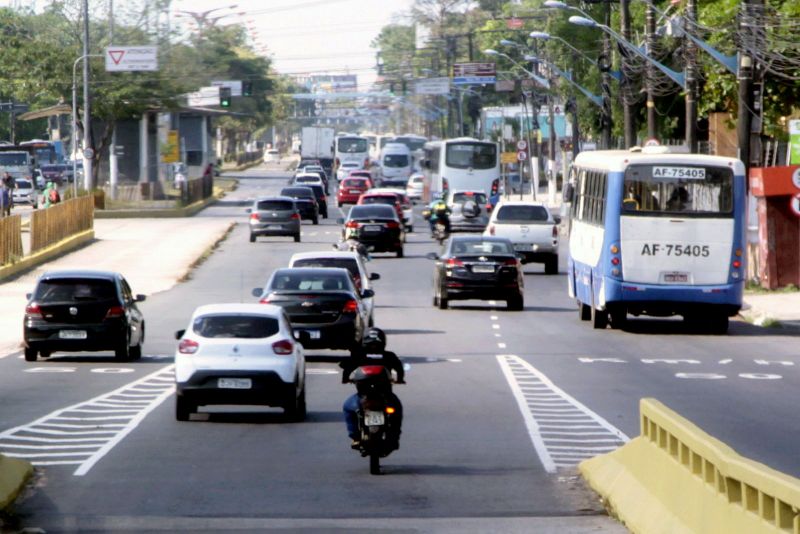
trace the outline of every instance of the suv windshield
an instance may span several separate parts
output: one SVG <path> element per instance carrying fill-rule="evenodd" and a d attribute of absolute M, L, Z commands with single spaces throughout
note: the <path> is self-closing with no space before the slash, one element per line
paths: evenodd
<path fill-rule="evenodd" d="M 279 323 L 275 318 L 262 316 L 236 315 L 205 315 L 195 319 L 192 328 L 197 335 L 208 338 L 242 338 L 246 339 L 267 338 L 279 332 Z"/>
<path fill-rule="evenodd" d="M 544 206 L 528 205 L 504 205 L 498 210 L 496 220 L 500 222 L 520 221 L 521 222 L 547 222 L 549 214 L 547 210 Z"/>
<path fill-rule="evenodd" d="M 722 167 L 670 164 L 668 165 L 630 165 L 625 172 L 622 206 L 625 214 L 635 214 L 652 215 L 657 214 L 689 216 L 731 216 L 733 212 L 733 169 Z"/>
<path fill-rule="evenodd" d="M 112 280 L 92 279 L 53 279 L 39 281 L 33 299 L 40 303 L 113 300 L 117 298 L 116 286 Z"/>

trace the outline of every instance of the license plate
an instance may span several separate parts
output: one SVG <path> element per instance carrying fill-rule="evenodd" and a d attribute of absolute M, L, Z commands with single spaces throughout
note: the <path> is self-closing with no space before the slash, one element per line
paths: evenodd
<path fill-rule="evenodd" d="M 477 273 L 494 273 L 495 271 L 494 266 L 490 265 L 473 265 L 472 268 L 472 272 Z"/>
<path fill-rule="evenodd" d="M 349 190 L 349 194 L 360 194 L 363 192 L 360 190 Z"/>
<path fill-rule="evenodd" d="M 532 250 L 534 246 L 530 244 L 520 243 L 518 243 L 513 246 L 515 251 L 528 251 Z"/>
<path fill-rule="evenodd" d="M 664 273 L 664 283 L 684 283 L 688 282 L 688 273 Z"/>
<path fill-rule="evenodd" d="M 280 225 L 268 225 L 268 227 L 267 228 L 271 230 L 278 230 L 282 229 L 282 226 Z"/>
<path fill-rule="evenodd" d="M 379 232 L 382 230 L 382 226 L 378 225 L 366 225 L 363 227 L 363 231 L 368 232 Z"/>
<path fill-rule="evenodd" d="M 252 389 L 252 383 L 251 379 L 233 378 L 218 378 L 218 387 L 222 389 Z"/>
<path fill-rule="evenodd" d="M 59 338 L 64 339 L 87 339 L 87 332 L 80 330 L 60 330 L 59 333 Z"/>
<path fill-rule="evenodd" d="M 366 410 L 364 416 L 366 426 L 376 426 L 383 425 L 385 421 L 384 413 L 380 411 L 374 411 Z"/>
<path fill-rule="evenodd" d="M 321 335 L 320 331 L 318 330 L 308 330 L 304 331 L 307 332 L 311 340 L 312 339 L 320 339 Z"/>

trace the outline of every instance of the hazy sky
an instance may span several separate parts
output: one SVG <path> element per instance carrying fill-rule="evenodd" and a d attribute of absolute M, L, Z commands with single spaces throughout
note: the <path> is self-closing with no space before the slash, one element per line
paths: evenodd
<path fill-rule="evenodd" d="M 173 13 L 180 11 L 200 12 L 220 8 L 207 16 L 211 18 L 227 15 L 217 20 L 217 24 L 244 23 L 257 46 L 273 59 L 277 71 L 290 74 L 316 72 L 359 74 L 359 84 L 371 83 L 375 76 L 375 51 L 369 44 L 378 34 L 382 26 L 394 21 L 407 22 L 404 18 L 397 18 L 407 13 L 414 0 L 233 0 L 229 2 L 221 0 L 174 0 Z M 176 15 L 175 21 L 191 20 L 190 16 Z M 228 6 L 233 4 L 237 5 L 231 10 Z"/>

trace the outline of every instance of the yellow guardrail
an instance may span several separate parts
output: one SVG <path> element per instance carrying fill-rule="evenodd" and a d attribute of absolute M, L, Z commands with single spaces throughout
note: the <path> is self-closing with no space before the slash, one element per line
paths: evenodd
<path fill-rule="evenodd" d="M 641 435 L 615 451 L 580 463 L 580 471 L 592 487 L 602 496 L 610 511 L 634 533 L 709 533 L 742 534 L 783 533 L 800 534 L 800 480 L 741 456 L 732 449 L 654 399 L 642 399 L 640 403 Z"/>

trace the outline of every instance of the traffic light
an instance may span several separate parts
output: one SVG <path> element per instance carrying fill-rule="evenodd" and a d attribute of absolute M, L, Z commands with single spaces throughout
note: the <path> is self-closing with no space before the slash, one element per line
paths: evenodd
<path fill-rule="evenodd" d="M 242 95 L 247 97 L 252 96 L 253 92 L 253 85 L 252 81 L 243 81 L 242 84 Z"/>
<path fill-rule="evenodd" d="M 231 87 L 219 87 L 219 103 L 220 107 L 227 108 L 231 106 Z"/>

